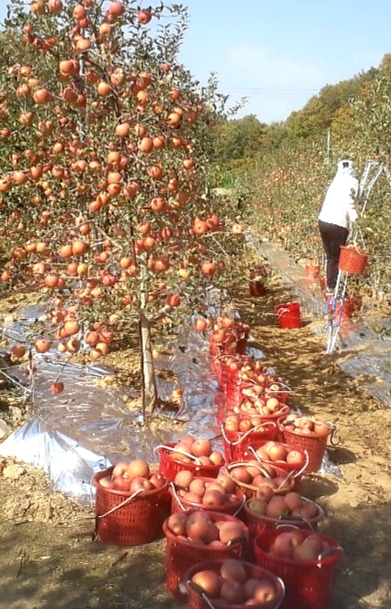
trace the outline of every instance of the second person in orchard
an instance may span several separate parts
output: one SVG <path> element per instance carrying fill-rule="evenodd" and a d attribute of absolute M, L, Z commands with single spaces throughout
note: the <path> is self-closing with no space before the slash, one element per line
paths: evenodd
<path fill-rule="evenodd" d="M 325 251 L 327 264 L 326 266 L 327 292 L 330 294 L 334 292 L 337 280 L 340 254 L 340 247 L 346 244 L 349 233 L 352 223 L 354 223 L 358 216 L 355 203 L 358 194 L 359 184 L 355 174 L 352 160 L 342 160 L 338 162 L 337 173 L 328 188 L 321 211 L 318 217 L 319 229 Z"/>

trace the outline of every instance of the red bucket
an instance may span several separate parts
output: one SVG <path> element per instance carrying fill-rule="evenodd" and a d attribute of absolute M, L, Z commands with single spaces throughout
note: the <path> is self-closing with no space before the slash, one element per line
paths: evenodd
<path fill-rule="evenodd" d="M 364 273 L 366 267 L 368 262 L 368 256 L 360 252 L 353 247 L 341 246 L 340 251 L 339 270 L 352 274 L 360 275 Z"/>
<path fill-rule="evenodd" d="M 233 516 L 216 512 L 208 511 L 203 511 L 212 523 L 223 523 L 228 522 L 237 523 L 239 528 L 243 531 L 241 536 L 237 539 L 226 545 L 207 544 L 203 543 L 195 543 L 189 539 L 174 534 L 168 527 L 168 517 L 163 524 L 163 531 L 166 537 L 167 542 L 166 555 L 166 585 L 169 592 L 179 600 L 185 600 L 186 596 L 181 592 L 181 583 L 184 584 L 183 577 L 185 572 L 197 563 L 209 560 L 235 558 L 237 559 L 244 558 L 248 551 L 249 538 L 248 531 L 248 527 L 240 520 Z M 189 515 L 193 513 L 189 511 Z"/>
<path fill-rule="evenodd" d="M 301 320 L 300 303 L 292 302 L 281 305 L 275 307 L 274 311 L 278 316 L 279 324 L 280 328 L 289 329 L 301 328 Z"/>
<path fill-rule="evenodd" d="M 329 553 L 315 560 L 296 560 L 271 554 L 269 550 L 276 537 L 284 531 L 292 531 L 292 528 L 283 527 L 274 531 L 264 531 L 257 536 L 254 541 L 254 551 L 256 563 L 262 567 L 269 570 L 284 581 L 286 588 L 286 595 L 279 609 L 328 609 L 335 574 L 338 563 L 344 551 L 338 542 L 320 533 L 315 533 L 323 541 L 329 545 Z M 315 534 L 308 530 L 300 530 L 301 534 L 305 537 Z"/>
<path fill-rule="evenodd" d="M 319 264 L 315 264 L 311 265 L 306 265 L 305 268 L 305 276 L 306 278 L 311 280 L 315 280 L 319 278 L 320 271 L 320 267 L 321 268 Z"/>
<path fill-rule="evenodd" d="M 111 475 L 114 468 L 113 467 L 94 474 L 92 482 L 96 489 L 96 535 L 102 542 L 119 545 L 133 546 L 153 542 L 162 535 L 162 523 L 167 515 L 166 508 L 166 494 L 168 486 L 168 482 L 158 489 L 144 491 L 137 493 L 124 492 L 106 488 L 99 483 L 100 479 Z"/>

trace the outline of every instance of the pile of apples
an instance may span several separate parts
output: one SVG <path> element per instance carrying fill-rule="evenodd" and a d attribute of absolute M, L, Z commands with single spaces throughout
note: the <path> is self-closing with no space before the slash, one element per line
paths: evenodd
<path fill-rule="evenodd" d="M 255 576 L 254 565 L 232 558 L 225 560 L 214 569 L 207 569 L 201 570 L 193 574 L 190 581 L 205 594 L 208 599 L 215 599 L 215 601 L 223 601 L 228 604 L 237 605 L 255 606 L 259 608 L 263 606 L 268 607 L 276 606 L 275 604 L 281 595 L 277 588 L 276 584 L 271 575 L 269 577 L 265 574 Z"/>
<path fill-rule="evenodd" d="M 245 358 L 241 360 L 227 358 L 224 365 L 226 366 L 225 379 L 225 384 L 224 388 L 227 395 L 227 405 L 235 411 L 245 413 L 249 415 L 259 415 L 268 416 L 273 415 L 283 409 L 287 395 L 286 389 L 280 378 L 272 374 L 268 373 L 259 360 L 249 360 Z"/>
<path fill-rule="evenodd" d="M 287 468 L 299 471 L 303 468 L 306 462 L 306 456 L 304 450 L 278 441 L 268 440 L 258 448 L 254 450 L 255 454 L 261 462 L 270 462 L 283 467 L 283 469 Z"/>
<path fill-rule="evenodd" d="M 234 517 L 227 518 L 222 514 L 214 513 L 203 510 L 195 510 L 189 513 L 183 512 L 171 514 L 165 521 L 164 527 L 179 539 L 186 541 L 194 545 L 208 546 L 208 548 L 219 550 L 223 549 L 235 542 L 248 538 L 248 528 L 242 521 Z"/>
<path fill-rule="evenodd" d="M 250 332 L 250 327 L 242 321 L 224 315 L 215 318 L 210 328 L 210 334 L 209 338 L 211 355 L 233 354 L 237 353 L 238 341 L 247 340 Z"/>
<path fill-rule="evenodd" d="M 321 535 L 315 532 L 313 533 L 299 529 L 293 529 L 289 531 L 284 531 L 278 534 L 268 549 L 268 553 L 274 556 L 285 559 L 289 559 L 297 561 L 312 561 L 321 559 L 322 555 L 330 551 L 332 547 L 328 542 L 323 539 Z"/>
<path fill-rule="evenodd" d="M 232 463 L 226 467 L 230 476 L 240 486 L 247 485 L 245 486 L 253 487 L 253 491 L 258 495 L 262 496 L 265 494 L 275 493 L 278 489 L 281 493 L 287 493 L 292 489 L 295 483 L 292 476 L 282 470 L 268 464 L 261 463 L 255 459 L 240 463 Z"/>
<path fill-rule="evenodd" d="M 209 510 L 224 510 L 230 506 L 240 505 L 243 500 L 243 494 L 237 484 L 227 473 L 223 473 L 215 479 L 198 476 L 194 476 L 192 471 L 182 470 L 175 475 L 174 484 L 179 501 L 189 503 L 193 506 Z"/>
<path fill-rule="evenodd" d="M 172 449 L 169 453 L 170 458 L 183 463 L 193 463 L 206 466 L 222 466 L 224 463 L 224 458 L 221 452 L 214 449 L 211 440 L 204 438 L 194 438 L 191 436 L 185 436 L 172 446 Z"/>
<path fill-rule="evenodd" d="M 305 498 L 295 491 L 292 491 L 283 496 L 272 495 L 267 496 L 265 493 L 262 497 L 254 497 L 248 500 L 245 505 L 245 511 L 251 515 L 269 518 L 277 520 L 285 520 L 288 516 L 291 521 L 296 516 L 298 520 L 302 519 L 308 521 L 323 516 L 320 506 L 313 501 Z"/>
<path fill-rule="evenodd" d="M 147 462 L 141 459 L 135 459 L 129 462 L 120 461 L 113 468 L 111 475 L 100 478 L 99 484 L 106 489 L 132 494 L 138 491 L 149 491 L 163 487 L 167 484 L 165 477 L 161 473 L 152 470 Z"/>
<path fill-rule="evenodd" d="M 318 419 L 295 413 L 290 413 L 280 424 L 280 428 L 283 433 L 283 430 L 312 437 L 322 437 L 326 438 L 333 431 L 334 427 L 332 424 L 324 422 Z"/>
<path fill-rule="evenodd" d="M 223 422 L 223 429 L 227 432 L 241 432 L 246 433 L 256 429 L 257 431 L 261 432 L 263 431 L 269 435 L 274 434 L 276 427 L 274 423 L 265 423 L 261 415 L 244 416 L 240 413 L 232 412 L 226 416 Z"/>

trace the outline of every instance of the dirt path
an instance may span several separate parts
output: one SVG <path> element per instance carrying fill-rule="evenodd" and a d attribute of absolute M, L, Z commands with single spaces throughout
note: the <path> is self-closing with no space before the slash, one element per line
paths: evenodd
<path fill-rule="evenodd" d="M 335 585 L 330 609 L 389 609 L 391 605 L 391 581 L 390 574 L 391 552 L 391 492 L 389 431 L 391 427 L 391 410 L 376 402 L 359 388 L 359 379 L 348 378 L 335 362 L 337 356 L 326 356 L 324 352 L 324 338 L 314 334 L 308 325 L 296 330 L 280 330 L 272 313 L 273 306 L 290 296 L 283 288 L 277 286 L 271 295 L 256 299 L 247 296 L 247 291 L 237 295 L 236 302 L 243 318 L 250 324 L 255 341 L 267 353 L 267 361 L 292 389 L 290 405 L 312 415 L 319 414 L 337 425 L 336 444 L 327 452 L 339 475 L 324 473 L 306 477 L 302 484 L 302 495 L 317 499 L 324 508 L 327 516 L 321 530 L 339 540 L 345 551 Z M 134 548 L 119 548 L 92 541 L 94 526 L 93 509 L 81 508 L 58 493 L 52 493 L 46 475 L 22 464 L 20 469 L 8 470 L 13 480 L 0 474 L 0 606 L 9 609 L 80 609 L 153 608 L 170 609 L 178 606 L 167 593 L 165 587 L 165 540 Z"/>

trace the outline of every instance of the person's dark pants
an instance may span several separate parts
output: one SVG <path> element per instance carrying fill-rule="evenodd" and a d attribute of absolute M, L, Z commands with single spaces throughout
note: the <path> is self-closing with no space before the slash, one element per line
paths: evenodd
<path fill-rule="evenodd" d="M 345 245 L 348 237 L 348 229 L 340 226 L 319 220 L 319 229 L 326 255 L 327 265 L 326 269 L 327 281 L 327 289 L 334 290 L 336 285 L 338 274 L 338 269 L 340 254 L 340 247 Z"/>

